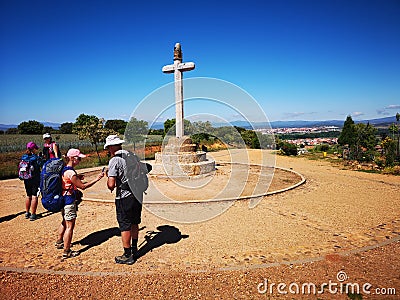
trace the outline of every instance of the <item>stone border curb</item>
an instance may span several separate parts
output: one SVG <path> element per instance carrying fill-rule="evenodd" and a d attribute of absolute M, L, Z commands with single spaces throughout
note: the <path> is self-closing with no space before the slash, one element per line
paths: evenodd
<path fill-rule="evenodd" d="M 264 167 L 278 169 L 296 174 L 302 179 L 299 182 L 291 186 L 279 190 L 253 195 L 245 196 L 234 198 L 225 198 L 205 200 L 199 200 L 177 201 L 172 202 L 170 201 L 154 201 L 144 202 L 145 205 L 160 205 L 183 204 L 200 204 L 217 202 L 232 201 L 240 201 L 253 199 L 262 197 L 269 196 L 285 192 L 294 189 L 303 184 L 306 183 L 306 179 L 303 175 L 298 172 L 294 171 L 294 170 L 281 167 L 273 166 L 267 166 L 259 164 L 234 163 L 230 162 L 220 162 L 219 165 L 228 164 L 244 165 L 253 166 Z M 84 201 L 92 202 L 107 203 L 114 203 L 114 200 L 109 200 L 90 198 L 83 198 Z"/>

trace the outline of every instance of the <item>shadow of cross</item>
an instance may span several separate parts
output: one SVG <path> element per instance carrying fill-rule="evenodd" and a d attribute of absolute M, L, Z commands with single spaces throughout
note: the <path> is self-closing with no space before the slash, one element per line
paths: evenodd
<path fill-rule="evenodd" d="M 145 255 L 152 250 L 161 246 L 165 244 L 171 244 L 179 242 L 182 239 L 188 238 L 190 235 L 182 235 L 178 228 L 168 225 L 162 225 L 157 227 L 157 231 L 147 231 L 145 237 L 144 236 L 145 241 L 141 244 L 137 254 L 137 259 Z"/>

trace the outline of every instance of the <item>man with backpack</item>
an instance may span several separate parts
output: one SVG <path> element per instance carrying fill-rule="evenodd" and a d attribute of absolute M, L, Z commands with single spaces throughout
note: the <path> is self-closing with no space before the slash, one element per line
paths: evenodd
<path fill-rule="evenodd" d="M 38 203 L 38 198 L 40 182 L 40 168 L 42 164 L 40 157 L 36 155 L 36 151 L 39 147 L 33 142 L 28 142 L 26 146 L 27 149 L 25 154 L 21 158 L 21 160 L 18 166 L 18 173 L 19 179 L 23 180 L 27 196 L 25 204 L 26 211 L 25 214 L 25 218 L 31 221 L 35 221 L 37 218 L 36 212 Z M 32 215 L 30 212 L 31 209 Z"/>
<path fill-rule="evenodd" d="M 139 226 L 141 222 L 141 213 L 142 209 L 143 193 L 132 191 L 135 187 L 129 184 L 129 172 L 132 168 L 131 163 L 127 163 L 129 156 L 129 160 L 137 156 L 132 153 L 122 149 L 122 143 L 125 142 L 116 135 L 111 135 L 106 138 L 106 142 L 103 148 L 108 150 L 111 156 L 108 167 L 108 174 L 107 187 L 112 192 L 116 187 L 116 194 L 115 199 L 117 219 L 121 233 L 122 242 L 124 253 L 120 256 L 115 257 L 115 262 L 119 264 L 125 264 L 132 265 L 136 260 Z"/>

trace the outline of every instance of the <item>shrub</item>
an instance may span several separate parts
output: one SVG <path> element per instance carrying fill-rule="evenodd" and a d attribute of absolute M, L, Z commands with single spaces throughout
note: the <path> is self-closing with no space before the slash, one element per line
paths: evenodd
<path fill-rule="evenodd" d="M 296 155 L 298 154 L 297 150 L 297 146 L 296 145 L 281 141 L 278 145 L 278 147 L 284 155 L 288 155 L 288 156 L 292 155 Z"/>

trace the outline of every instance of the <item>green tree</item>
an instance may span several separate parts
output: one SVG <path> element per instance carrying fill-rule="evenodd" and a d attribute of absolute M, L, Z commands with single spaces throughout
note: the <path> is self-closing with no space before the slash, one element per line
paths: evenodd
<path fill-rule="evenodd" d="M 385 165 L 388 166 L 393 166 L 394 164 L 396 153 L 396 145 L 395 141 L 390 138 L 391 137 L 386 137 L 381 143 L 382 147 L 384 151 L 385 161 Z"/>
<path fill-rule="evenodd" d="M 395 140 L 396 133 L 397 133 L 399 129 L 397 125 L 394 123 L 392 123 L 389 127 L 388 129 L 390 133 L 391 131 L 392 136 L 392 140 Z"/>
<path fill-rule="evenodd" d="M 149 129 L 149 130 L 148 134 L 151 135 L 162 135 L 160 136 L 164 135 L 164 129 Z"/>
<path fill-rule="evenodd" d="M 132 117 L 126 125 L 125 136 L 124 138 L 129 142 L 132 142 L 134 145 L 134 150 L 136 150 L 136 143 L 140 142 L 145 140 L 146 136 L 148 133 L 148 122 L 143 120 L 139 120 L 134 117 Z"/>
<path fill-rule="evenodd" d="M 176 121 L 175 118 L 173 119 L 167 119 L 164 123 L 164 136 L 169 135 L 175 135 L 175 131 L 174 133 L 171 132 L 170 134 L 169 132 L 172 127 L 175 126 Z"/>
<path fill-rule="evenodd" d="M 354 125 L 355 132 L 354 143 L 350 145 L 351 151 L 355 153 L 355 159 L 360 160 L 364 160 L 369 161 L 373 160 L 375 152 L 375 147 L 377 143 L 376 136 L 377 131 L 376 128 L 369 124 L 366 125 L 362 123 Z"/>
<path fill-rule="evenodd" d="M 17 128 L 8 128 L 5 133 L 6 134 L 17 134 L 19 133 Z"/>
<path fill-rule="evenodd" d="M 175 126 L 176 122 L 175 118 L 171 119 L 167 119 L 164 123 L 164 136 L 168 135 L 170 136 L 174 136 L 176 131 Z M 184 119 L 184 135 L 191 135 L 195 130 L 192 124 L 189 120 Z"/>
<path fill-rule="evenodd" d="M 43 131 L 42 129 L 42 133 L 52 133 L 56 131 L 53 127 L 48 126 L 44 126 Z"/>
<path fill-rule="evenodd" d="M 351 115 L 347 116 L 347 117 L 343 127 L 340 135 L 338 139 L 338 144 L 342 146 L 346 145 L 353 145 L 354 143 L 355 134 L 354 121 L 353 122 Z"/>
<path fill-rule="evenodd" d="M 245 148 L 246 146 L 240 134 L 239 130 L 242 131 L 242 130 L 235 127 L 228 126 L 225 126 L 221 127 L 215 128 L 214 133 L 215 131 L 214 136 L 216 136 L 219 140 L 227 145 L 234 146 L 240 148 Z"/>
<path fill-rule="evenodd" d="M 60 133 L 65 134 L 70 134 L 72 133 L 73 123 L 71 122 L 65 122 L 60 125 Z"/>
<path fill-rule="evenodd" d="M 41 134 L 43 133 L 44 125 L 41 123 L 37 121 L 33 120 L 29 120 L 29 121 L 26 122 L 26 121 L 23 122 L 18 125 L 18 132 L 21 134 Z"/>
<path fill-rule="evenodd" d="M 200 121 L 196 121 L 198 122 L 193 122 L 192 126 L 193 128 L 193 133 L 200 134 L 208 134 L 208 135 L 212 134 L 214 129 L 210 121 L 204 121 L 206 122 Z"/>
<path fill-rule="evenodd" d="M 111 120 L 107 120 L 104 127 L 115 131 L 122 135 L 125 133 L 126 127 L 128 123 L 129 122 L 119 119 L 115 119 Z"/>
<path fill-rule="evenodd" d="M 257 134 L 252 130 L 245 130 L 240 132 L 243 139 L 246 145 L 251 148 L 256 149 L 260 149 L 260 143 Z"/>
<path fill-rule="evenodd" d="M 280 140 L 277 144 L 277 148 L 281 150 L 283 154 L 288 155 L 288 156 L 292 155 L 296 156 L 298 154 L 297 150 L 297 146 L 293 144 Z"/>
<path fill-rule="evenodd" d="M 94 115 L 90 115 L 80 114 L 73 125 L 73 130 L 72 128 L 73 133 L 77 134 L 80 139 L 88 139 L 95 147 L 96 152 L 98 157 L 99 163 L 101 163 L 101 161 L 98 149 L 98 145 L 104 142 L 106 137 L 111 134 L 116 134 L 116 132 L 110 129 L 104 127 L 104 119 L 100 119 Z"/>

